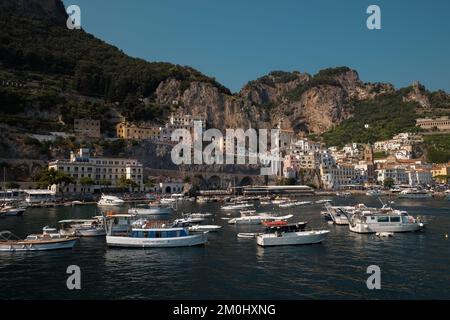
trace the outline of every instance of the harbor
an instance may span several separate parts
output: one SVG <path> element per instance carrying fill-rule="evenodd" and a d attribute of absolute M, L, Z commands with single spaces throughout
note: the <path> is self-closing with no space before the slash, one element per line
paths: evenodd
<path fill-rule="evenodd" d="M 424 228 L 416 232 L 395 233 L 387 238 L 379 235 L 352 232 L 348 224 L 341 225 L 327 221 L 321 213 L 329 206 L 354 207 L 363 204 L 369 208 L 382 207 L 378 197 L 360 195 L 351 197 L 327 196 L 303 196 L 299 205 L 280 206 L 284 203 L 295 203 L 299 200 L 277 198 L 240 201 L 253 205 L 251 210 L 242 205 L 230 210 L 224 210 L 223 206 L 238 205 L 238 201 L 227 202 L 200 202 L 178 199 L 172 211 L 145 221 L 133 229 L 138 233 L 147 232 L 146 224 L 153 221 L 150 229 L 158 233 L 155 223 L 163 221 L 166 225 L 160 227 L 176 231 L 187 229 L 189 234 L 205 234 L 208 240 L 195 243 L 200 245 L 169 248 L 120 248 L 108 245 L 105 236 L 88 237 L 80 236 L 72 249 L 35 252 L 0 252 L 0 277 L 2 285 L 1 299 L 50 299 L 54 298 L 113 299 L 329 299 L 337 298 L 354 299 L 411 299 L 450 298 L 449 279 L 450 263 L 448 235 L 450 228 L 449 201 L 442 198 L 428 198 L 412 199 L 396 198 L 388 203 L 396 210 L 405 212 L 423 222 Z M 1 230 L 9 230 L 22 239 L 32 234 L 41 234 L 44 226 L 55 229 L 68 222 L 86 223 L 95 217 L 127 216 L 135 208 L 153 208 L 147 201 L 121 203 L 105 208 L 96 204 L 28 208 L 22 216 L 1 217 Z M 317 244 L 262 247 L 255 238 L 271 228 L 284 228 L 297 223 L 305 223 L 289 231 L 309 232 L 322 229 L 327 236 Z M 67 277 L 66 269 L 70 264 L 79 266 L 82 273 L 82 289 L 77 292 L 67 290 L 65 283 Z M 371 291 L 366 288 L 366 267 L 377 264 L 381 269 L 383 290 Z M 233 219 L 240 219 L 254 217 L 250 223 L 229 223 Z M 187 227 L 196 221 L 205 228 L 197 230 Z M 252 234 L 256 237 L 239 237 L 239 234 Z"/>

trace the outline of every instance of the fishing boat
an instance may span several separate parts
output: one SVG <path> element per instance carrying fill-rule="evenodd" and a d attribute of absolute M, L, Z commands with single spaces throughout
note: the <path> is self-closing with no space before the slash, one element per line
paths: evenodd
<path fill-rule="evenodd" d="M 413 199 L 424 199 L 431 198 L 432 196 L 432 194 L 425 190 L 423 190 L 415 188 L 411 188 L 403 190 L 398 194 L 399 199 L 400 198 Z"/>
<path fill-rule="evenodd" d="M 106 231 L 103 225 L 100 220 L 96 219 L 72 219 L 70 220 L 62 220 L 58 222 L 61 227 L 59 232 L 63 235 L 71 236 L 84 237 L 91 237 L 104 236 L 106 235 Z"/>
<path fill-rule="evenodd" d="M 163 224 L 156 227 L 154 223 L 149 222 L 138 225 L 135 223 L 130 223 L 127 232 L 114 232 L 112 225 L 112 219 L 106 219 L 106 228 L 107 232 L 106 241 L 107 245 L 113 247 L 142 248 L 157 248 L 180 247 L 203 245 L 207 242 L 207 232 L 203 232 L 192 234 L 190 234 L 188 228 L 178 227 L 167 227 Z"/>
<path fill-rule="evenodd" d="M 7 252 L 41 251 L 63 249 L 69 249 L 73 248 L 77 240 L 77 237 L 63 236 L 57 232 L 51 232 L 55 230 L 47 228 L 49 230 L 44 230 L 42 234 L 33 234 L 22 240 L 10 231 L 4 231 L 0 232 L 0 251 Z"/>
<path fill-rule="evenodd" d="M 120 197 L 109 195 L 105 195 L 103 193 L 100 199 L 97 204 L 99 205 L 97 206 L 120 206 L 124 205 L 125 201 L 119 198 Z"/>
<path fill-rule="evenodd" d="M 352 232 L 361 233 L 393 232 L 410 232 L 422 230 L 424 225 L 420 220 L 409 215 L 406 211 L 396 210 L 389 208 L 385 208 L 377 211 L 367 210 L 356 211 L 350 219 L 349 228 Z"/>
<path fill-rule="evenodd" d="M 254 206 L 253 204 L 245 203 L 235 203 L 233 204 L 225 205 L 220 208 L 223 210 L 238 210 L 250 208 L 253 208 Z"/>
<path fill-rule="evenodd" d="M 325 240 L 328 235 L 330 231 L 328 230 L 305 231 L 306 222 L 301 222 L 294 224 L 289 224 L 281 226 L 268 227 L 265 233 L 259 234 L 256 238 L 257 244 L 264 247 L 269 246 L 294 245 L 309 244 L 313 244 L 320 243 Z"/>

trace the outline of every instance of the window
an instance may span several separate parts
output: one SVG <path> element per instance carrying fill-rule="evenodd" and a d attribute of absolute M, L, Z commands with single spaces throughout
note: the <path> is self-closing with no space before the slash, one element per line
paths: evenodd
<path fill-rule="evenodd" d="M 381 221 L 381 223 L 385 222 L 389 222 L 389 217 L 385 216 L 380 216 L 382 217 L 377 217 L 377 221 L 380 223 Z"/>
<path fill-rule="evenodd" d="M 390 222 L 400 222 L 400 217 L 390 217 Z"/>

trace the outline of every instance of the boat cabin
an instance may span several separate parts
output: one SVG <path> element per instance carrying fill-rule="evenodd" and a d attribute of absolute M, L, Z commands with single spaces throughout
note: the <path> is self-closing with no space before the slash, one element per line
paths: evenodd
<path fill-rule="evenodd" d="M 136 238 L 169 238 L 184 237 L 189 235 L 186 229 L 182 228 L 163 228 L 159 229 L 133 229 L 131 233 L 131 237 Z"/>
<path fill-rule="evenodd" d="M 299 223 L 282 225 L 267 227 L 266 229 L 266 233 L 280 233 L 285 232 L 283 233 L 290 232 L 295 232 L 304 231 L 306 226 L 307 222 L 297 222 Z"/>

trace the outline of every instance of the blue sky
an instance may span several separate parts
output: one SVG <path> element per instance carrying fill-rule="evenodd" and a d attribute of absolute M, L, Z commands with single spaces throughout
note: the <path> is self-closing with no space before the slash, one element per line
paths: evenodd
<path fill-rule="evenodd" d="M 346 65 L 357 70 L 362 80 L 368 82 L 380 81 L 393 83 L 398 88 L 418 80 L 431 90 L 443 89 L 450 93 L 450 0 L 383 0 L 377 1 L 355 0 L 226 0 L 135 0 L 131 1 L 83 0 L 64 0 L 65 5 L 76 4 L 81 8 L 83 29 L 97 37 L 122 49 L 125 53 L 151 61 L 164 61 L 191 66 L 216 79 L 233 91 L 238 91 L 247 82 L 274 70 L 299 71 L 313 74 L 322 68 Z M 382 30 L 369 30 L 366 26 L 366 9 L 371 3 L 381 7 Z"/>

